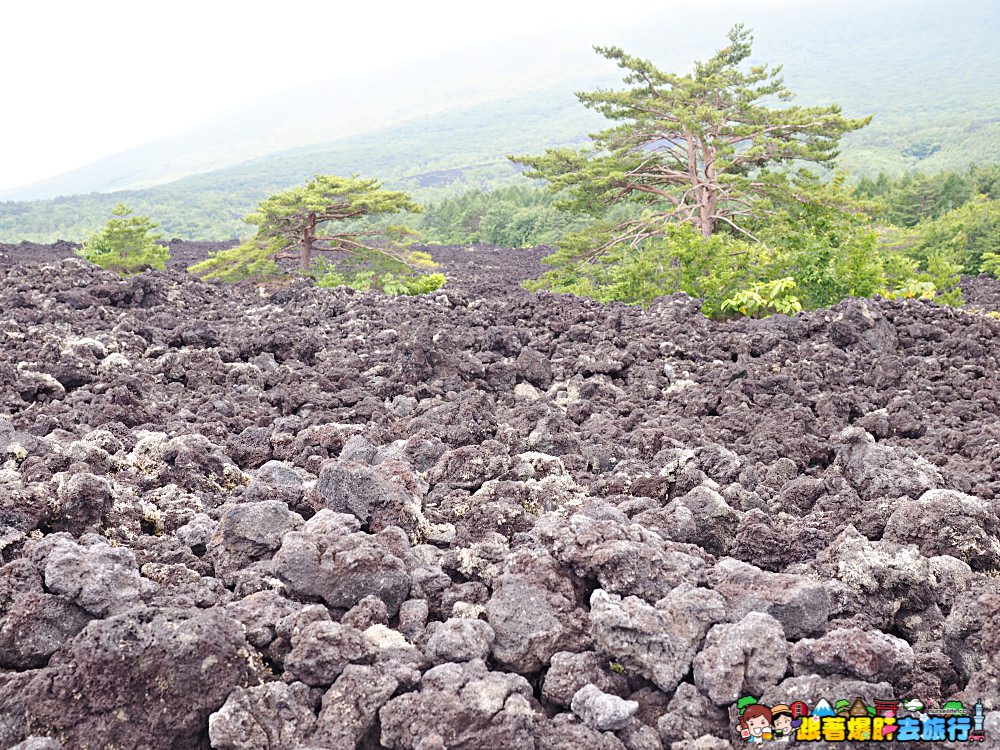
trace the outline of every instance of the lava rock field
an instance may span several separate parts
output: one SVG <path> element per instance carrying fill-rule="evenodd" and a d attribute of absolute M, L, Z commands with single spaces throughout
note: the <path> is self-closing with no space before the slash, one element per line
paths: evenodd
<path fill-rule="evenodd" d="M 747 693 L 772 703 L 842 697 L 981 700 L 988 711 L 986 749 L 1000 746 L 1000 321 L 981 312 L 912 301 L 848 300 L 827 310 L 760 320 L 710 322 L 684 294 L 662 298 L 646 309 L 523 290 L 518 283 L 543 271 L 544 249 L 431 248 L 450 278 L 443 290 L 417 299 L 317 288 L 305 281 L 262 287 L 201 282 L 176 267 L 124 279 L 73 258 L 73 245 L 0 247 L 0 748 L 488 750 L 713 750 L 740 744 L 734 703 Z M 969 279 L 970 296 L 987 308 L 1000 298 L 1000 282 Z M 211 246 L 175 243 L 178 267 L 203 257 Z"/>

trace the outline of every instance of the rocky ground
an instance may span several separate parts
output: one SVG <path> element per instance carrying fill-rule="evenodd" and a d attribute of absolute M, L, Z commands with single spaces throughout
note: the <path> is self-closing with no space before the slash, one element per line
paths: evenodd
<path fill-rule="evenodd" d="M 1000 319 L 920 302 L 853 301 L 791 318 L 711 323 L 686 296 L 665 297 L 646 310 L 520 290 L 517 280 L 537 273 L 543 251 L 436 248 L 451 280 L 441 293 L 410 299 L 314 288 L 302 282 L 271 289 L 203 283 L 175 269 L 124 280 L 71 258 L 73 247 L 0 246 L 0 748 L 282 748 L 712 750 L 736 743 L 734 701 L 750 692 L 766 703 L 864 698 L 980 699 L 989 712 L 985 747 L 1000 748 Z M 1000 284 L 986 277 L 970 280 L 982 308 L 1000 297 Z M 181 266 L 208 249 L 175 242 Z"/>

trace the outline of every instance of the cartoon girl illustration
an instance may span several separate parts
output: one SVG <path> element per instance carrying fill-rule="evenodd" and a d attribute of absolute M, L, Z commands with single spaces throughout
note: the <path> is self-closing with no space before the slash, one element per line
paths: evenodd
<path fill-rule="evenodd" d="M 793 719 L 792 710 L 787 706 L 779 704 L 771 707 L 771 720 L 773 727 L 775 739 L 779 741 L 788 741 L 794 733 L 797 726 L 800 722 Z"/>
<path fill-rule="evenodd" d="M 771 728 L 772 714 L 771 709 L 766 706 L 758 704 L 753 704 L 746 707 L 740 718 L 741 736 L 750 743 L 761 743 L 772 738 Z"/>

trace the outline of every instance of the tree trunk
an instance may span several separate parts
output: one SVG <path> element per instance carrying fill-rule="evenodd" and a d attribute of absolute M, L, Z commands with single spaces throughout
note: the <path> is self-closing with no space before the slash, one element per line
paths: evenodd
<path fill-rule="evenodd" d="M 300 271 L 308 271 L 311 265 L 311 260 L 315 239 L 316 219 L 315 214 L 310 214 L 308 218 L 308 222 L 305 228 L 300 250 Z"/>
<path fill-rule="evenodd" d="M 700 219 L 699 224 L 702 235 L 707 238 L 712 236 L 714 229 L 714 223 L 712 217 L 713 212 L 710 203 L 706 202 L 709 199 L 705 198 L 701 204 L 700 209 Z"/>

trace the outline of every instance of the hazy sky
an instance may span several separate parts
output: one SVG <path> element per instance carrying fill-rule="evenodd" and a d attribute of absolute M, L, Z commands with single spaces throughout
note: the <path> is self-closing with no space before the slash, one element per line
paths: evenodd
<path fill-rule="evenodd" d="M 557 33 L 570 27 L 600 27 L 604 3 L 587 1 L 566 3 L 512 0 L 499 3 L 453 2 L 311 2 L 304 0 L 171 0 L 167 2 L 48 0 L 46 2 L 4 2 L 0 69 L 4 83 L 0 119 L 0 190 L 53 175 L 162 136 L 178 133 L 259 96 L 306 83 L 346 76 L 355 68 L 388 68 L 465 45 L 501 40 L 539 28 Z M 653 0 L 630 2 L 639 11 L 664 5 Z"/>
<path fill-rule="evenodd" d="M 168 135 L 177 134 L 267 94 L 308 83 L 351 75 L 356 69 L 388 69 L 447 52 L 539 33 L 561 40 L 571 35 L 590 39 L 603 38 L 618 25 L 637 25 L 647 14 L 668 11 L 678 0 L 571 0 L 505 0 L 496 3 L 377 0 L 350 4 L 327 0 L 173 0 L 154 3 L 131 0 L 52 0 L 29 2 L 4 2 L 0 68 L 3 84 L 0 115 L 0 190 L 22 185 L 87 164 L 102 157 Z M 791 4 L 797 0 L 744 0 L 743 5 L 764 6 Z"/>

